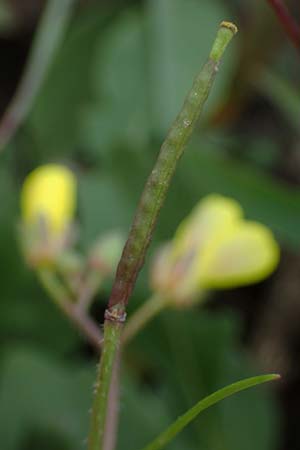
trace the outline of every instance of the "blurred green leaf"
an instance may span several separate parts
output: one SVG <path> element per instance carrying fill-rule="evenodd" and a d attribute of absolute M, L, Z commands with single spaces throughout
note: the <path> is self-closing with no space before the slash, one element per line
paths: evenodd
<path fill-rule="evenodd" d="M 269 226 L 282 241 L 292 249 L 298 248 L 300 244 L 300 191 L 277 181 L 270 176 L 247 164 L 238 163 L 232 159 L 224 157 L 216 145 L 211 142 L 204 140 L 189 150 L 189 154 L 183 159 L 178 172 L 178 177 L 185 182 L 193 199 L 192 204 L 196 203 L 200 196 L 215 192 L 235 198 L 240 202 L 248 218 L 259 221 Z"/>
<path fill-rule="evenodd" d="M 46 4 L 38 25 L 29 53 L 22 76 L 14 95 L 8 106 L 1 123 L 1 151 L 15 134 L 26 118 L 32 107 L 34 101 L 39 92 L 49 68 L 56 53 L 57 49 L 60 45 L 66 28 L 70 18 L 74 0 L 66 0 L 63 2 L 60 0 L 48 0 Z"/>
<path fill-rule="evenodd" d="M 126 231 L 129 227 L 132 209 L 125 192 L 115 179 L 100 171 L 81 176 L 80 181 L 79 204 L 79 210 L 82 226 L 82 241 L 86 244 L 91 243 L 100 233 L 115 229 Z"/>
<path fill-rule="evenodd" d="M 144 148 L 149 139 L 149 132 L 147 102 L 147 94 L 145 58 L 145 48 L 143 36 L 143 28 L 142 15 L 132 11 L 122 15 L 99 39 L 94 61 L 92 83 L 96 97 L 87 114 L 85 121 L 85 134 L 88 143 L 97 147 L 102 153 L 107 154 L 113 146 L 121 142 L 128 143 L 136 148 Z"/>
<path fill-rule="evenodd" d="M 120 450 L 138 448 L 153 437 L 157 432 L 158 426 L 163 427 L 168 425 L 172 419 L 172 413 L 161 397 L 146 386 L 140 386 L 137 380 L 128 376 L 128 374 L 123 374 L 122 379 L 122 399 L 120 429 L 120 434 L 117 448 Z M 179 450 L 183 448 L 180 444 L 176 443 L 172 449 Z M 188 450 L 187 446 L 183 447 Z M 182 440 L 181 444 L 185 444 Z"/>
<path fill-rule="evenodd" d="M 218 24 L 229 13 L 222 3 L 205 0 L 203 5 L 194 0 L 160 0 L 156 2 L 148 1 L 143 11 L 137 10 L 128 11 L 120 16 L 113 26 L 108 28 L 99 40 L 93 68 L 93 84 L 95 99 L 85 111 L 83 122 L 82 142 L 95 153 L 107 155 L 115 145 L 124 144 L 142 150 L 149 144 L 152 131 L 157 136 L 164 135 L 175 117 L 200 66 L 206 61 Z M 226 96 L 225 91 L 234 69 L 234 50 L 222 66 L 222 74 L 213 91 L 211 109 Z"/>
<path fill-rule="evenodd" d="M 227 314 L 214 315 L 203 311 L 199 314 L 195 311 L 168 311 L 159 319 L 150 324 L 128 348 L 131 371 L 140 374 L 142 380 L 145 372 L 151 387 L 140 389 L 140 404 L 144 405 L 144 398 L 151 394 L 157 401 L 163 402 L 165 409 L 173 420 L 199 398 L 204 397 L 222 385 L 230 384 L 234 379 L 252 375 L 253 369 L 243 354 L 238 351 L 236 347 L 238 324 L 234 316 Z M 277 415 L 270 393 L 265 387 L 258 391 L 251 390 L 217 405 L 191 424 L 188 430 L 182 431 L 178 442 L 179 448 L 211 450 L 244 449 L 271 450 L 277 437 L 275 432 Z M 144 440 L 142 423 L 139 428 L 141 436 L 136 444 L 136 448 L 146 446 L 147 440 L 153 439 L 165 425 L 160 420 L 153 401 L 152 413 L 153 421 L 152 436 L 146 431 Z M 135 410 L 127 408 L 127 401 L 125 396 L 123 413 L 127 415 L 125 420 L 127 430 L 132 428 L 137 419 Z M 120 449 L 125 438 L 121 432 Z M 251 435 L 251 439 L 244 438 Z"/>
<path fill-rule="evenodd" d="M 47 77 L 42 90 L 37 99 L 29 119 L 29 127 L 34 136 L 41 153 L 47 158 L 60 157 L 74 151 L 79 141 L 81 118 L 82 111 L 91 94 L 89 80 L 91 63 L 93 59 L 93 51 L 97 36 L 108 16 L 101 11 L 92 9 L 88 9 L 74 21 L 64 44 L 60 50 Z"/>
<path fill-rule="evenodd" d="M 262 92 L 268 96 L 269 98 L 284 115 L 295 129 L 295 130 L 299 130 L 300 102 L 300 97 L 299 90 L 289 81 L 268 70 L 264 70 L 258 82 L 258 86 Z"/>
<path fill-rule="evenodd" d="M 180 109 L 188 90 L 201 65 L 205 63 L 219 23 L 229 16 L 229 11 L 224 2 L 218 1 L 204 0 L 200 2 L 195 0 L 147 0 L 148 48 L 149 54 L 148 71 L 149 89 L 152 117 L 154 128 L 160 135 L 164 135 Z M 234 45 L 222 63 L 222 76 L 218 77 L 209 99 L 206 111 L 215 107 L 226 95 L 226 88 L 234 70 L 235 51 L 234 53 Z"/>
<path fill-rule="evenodd" d="M 60 450 L 81 449 L 82 443 L 86 436 L 88 427 L 88 411 L 91 400 L 91 387 L 93 380 L 92 371 L 74 365 L 66 368 L 52 360 L 37 352 L 26 348 L 11 348 L 2 362 L 2 369 L 0 381 L 0 427 L 2 448 L 6 450 L 14 450 L 21 449 L 20 445 L 28 440 L 32 432 L 38 433 L 47 430 L 49 435 L 53 435 L 53 441 L 60 437 L 61 441 L 66 443 L 66 447 L 60 447 Z M 31 450 L 41 450 L 37 447 L 31 447 Z M 56 446 L 48 448 L 55 450 Z"/>

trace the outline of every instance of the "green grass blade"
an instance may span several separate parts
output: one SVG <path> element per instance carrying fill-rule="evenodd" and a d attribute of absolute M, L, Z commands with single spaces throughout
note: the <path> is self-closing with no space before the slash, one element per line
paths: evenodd
<path fill-rule="evenodd" d="M 153 441 L 142 450 L 159 450 L 163 448 L 181 431 L 204 410 L 226 398 L 236 393 L 263 383 L 278 379 L 280 378 L 280 375 L 274 374 L 253 377 L 233 383 L 217 391 L 201 400 L 193 407 L 180 417 Z"/>

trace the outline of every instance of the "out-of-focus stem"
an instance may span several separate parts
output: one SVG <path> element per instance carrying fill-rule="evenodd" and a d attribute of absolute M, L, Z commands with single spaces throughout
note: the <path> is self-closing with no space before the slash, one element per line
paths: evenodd
<path fill-rule="evenodd" d="M 165 308 L 168 306 L 168 302 L 163 298 L 156 294 L 155 294 L 145 302 L 131 315 L 124 329 L 122 337 L 122 343 L 126 344 L 133 339 L 136 334 L 149 322 Z"/>
<path fill-rule="evenodd" d="M 78 308 L 76 303 L 69 297 L 68 293 L 54 272 L 48 269 L 39 269 L 37 273 L 39 280 L 52 299 L 61 310 L 98 351 L 101 351 L 102 341 L 102 334 L 98 326 L 82 309 Z"/>
<path fill-rule="evenodd" d="M 287 35 L 298 51 L 300 51 L 300 25 L 296 22 L 294 18 L 290 13 L 287 7 L 282 0 L 267 0 L 275 12 Z"/>
<path fill-rule="evenodd" d="M 9 105 L 0 123 L 0 151 L 3 150 L 24 120 L 29 112 L 44 80 L 46 74 L 57 50 L 61 42 L 72 11 L 72 7 L 77 0 L 48 0 L 46 7 L 39 24 L 22 78 L 14 96 Z"/>
<path fill-rule="evenodd" d="M 85 311 L 89 311 L 90 308 L 95 296 L 97 293 L 103 281 L 99 273 L 90 269 L 89 273 L 83 279 L 81 284 L 78 289 L 78 298 L 77 302 L 78 308 Z"/>

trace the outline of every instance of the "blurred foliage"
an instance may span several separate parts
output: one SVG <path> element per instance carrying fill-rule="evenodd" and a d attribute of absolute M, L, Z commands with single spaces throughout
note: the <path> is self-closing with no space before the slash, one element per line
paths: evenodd
<path fill-rule="evenodd" d="M 9 30 L 12 25 L 13 21 L 13 15 L 9 5 L 5 0 L 1 0 L 0 5 L 0 28 L 1 32 L 5 32 L 5 31 Z"/>
<path fill-rule="evenodd" d="M 150 412 L 141 400 L 134 406 L 134 396 L 126 406 L 126 398 L 132 395 L 130 391 L 125 394 L 124 417 L 121 427 L 121 437 L 120 448 L 140 448 L 153 438 L 198 399 L 226 384 L 231 380 L 243 378 L 247 374 L 251 374 L 250 364 L 236 347 L 236 343 L 239 327 L 234 316 L 221 314 L 215 317 L 207 313 L 196 315 L 192 312 L 180 312 L 164 313 L 159 323 L 152 324 L 130 348 L 131 372 L 145 374 L 145 368 L 149 378 L 152 394 L 155 394 L 157 406 L 150 403 Z M 273 432 L 276 422 L 276 415 L 273 411 L 274 404 L 263 387 L 222 402 L 203 414 L 171 444 L 170 448 L 200 449 L 252 449 L 254 440 L 256 449 L 272 448 L 277 436 Z M 138 408 L 138 433 L 131 435 L 127 430 L 134 430 L 136 418 L 131 418 L 130 411 L 134 412 Z M 144 388 L 139 388 L 139 395 L 149 397 L 149 392 Z M 152 425 L 152 430 L 145 427 L 142 422 Z M 152 416 L 152 422 L 141 418 Z M 165 410 L 167 420 L 161 416 Z M 247 411 L 244 416 L 240 411 Z"/>
<path fill-rule="evenodd" d="M 300 191 L 279 171 L 286 161 L 287 147 L 299 141 L 299 118 L 300 100 L 293 76 L 296 55 L 273 35 L 275 51 L 264 52 L 264 43 L 258 39 L 250 53 L 248 44 L 253 36 L 259 35 L 260 23 L 270 23 L 267 14 L 260 14 L 259 0 L 252 2 L 212 0 L 147 0 L 138 2 L 124 2 L 117 7 L 111 2 L 82 2 L 73 18 L 70 28 L 29 118 L 1 158 L 0 171 L 0 205 L 1 291 L 0 314 L 0 429 L 2 450 L 74 450 L 82 448 L 86 434 L 96 359 L 85 345 L 83 340 L 48 300 L 29 271 L 24 267 L 17 241 L 18 204 L 19 186 L 25 174 L 38 164 L 51 161 L 68 162 L 77 172 L 80 184 L 78 218 L 81 228 L 81 248 L 88 248 L 100 233 L 116 228 L 127 232 L 141 189 L 172 118 L 176 114 L 195 73 L 206 57 L 218 23 L 222 18 L 233 18 L 242 23 L 239 37 L 226 56 L 212 96 L 195 137 L 180 165 L 160 218 L 152 248 L 160 241 L 171 237 L 179 222 L 204 194 L 216 192 L 236 198 L 242 205 L 248 217 L 262 222 L 271 227 L 285 248 L 298 252 L 300 244 Z M 123 376 L 119 449 L 137 449 L 145 444 L 188 407 L 215 389 L 257 371 L 238 344 L 241 332 L 238 317 L 231 313 L 217 314 L 199 311 L 166 314 L 149 326 L 130 346 L 125 356 Z M 259 388 L 230 399 L 204 414 L 175 441 L 170 448 L 192 450 L 273 450 L 277 439 L 277 410 L 268 388 Z M 138 284 L 130 310 L 147 298 L 147 263 Z M 104 295 L 95 306 L 98 322 L 102 321 Z M 0 32 L 5 11 L 0 3 Z M 242 70 L 246 53 L 249 57 L 246 69 Z M 242 21 L 246 14 L 251 18 L 260 20 Z M 275 122 L 269 121 L 269 115 L 275 116 Z M 256 65 L 263 59 L 263 67 Z"/>

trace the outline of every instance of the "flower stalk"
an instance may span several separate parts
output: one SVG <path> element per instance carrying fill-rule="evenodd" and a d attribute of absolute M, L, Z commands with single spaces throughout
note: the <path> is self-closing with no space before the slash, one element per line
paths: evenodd
<path fill-rule="evenodd" d="M 138 333 L 141 330 L 145 327 L 148 322 L 149 322 L 168 306 L 168 301 L 164 298 L 157 294 L 153 294 L 147 301 L 143 302 L 142 306 L 132 315 L 126 324 L 122 337 L 122 343 L 126 344 L 132 340 Z"/>
<path fill-rule="evenodd" d="M 37 275 L 41 284 L 54 302 L 64 314 L 78 329 L 88 340 L 99 353 L 101 349 L 103 337 L 98 325 L 94 322 L 92 318 L 87 315 L 86 312 L 79 308 L 77 304 L 70 298 L 68 293 L 64 286 L 53 271 L 49 269 L 44 268 L 37 270 Z"/>
<path fill-rule="evenodd" d="M 162 146 L 155 165 L 147 181 L 138 206 L 129 235 L 119 263 L 109 303 L 105 315 L 103 352 L 98 373 L 91 419 L 91 423 L 88 450 L 104 450 L 104 435 L 107 412 L 108 393 L 110 386 L 115 357 L 119 348 L 123 326 L 126 319 L 126 306 L 135 284 L 136 279 L 144 261 L 146 252 L 161 208 L 163 204 L 178 162 L 194 129 L 210 91 L 217 72 L 222 55 L 237 30 L 236 26 L 228 22 L 222 22 L 220 26 L 208 60 L 196 78 L 181 111 L 175 120 Z"/>

